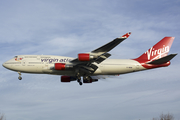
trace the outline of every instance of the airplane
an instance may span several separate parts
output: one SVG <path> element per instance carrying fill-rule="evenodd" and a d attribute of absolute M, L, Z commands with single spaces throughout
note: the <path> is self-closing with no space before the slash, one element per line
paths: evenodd
<path fill-rule="evenodd" d="M 117 75 L 152 69 L 162 67 L 166 67 L 170 65 L 170 60 L 178 54 L 172 54 L 168 55 L 172 44 L 175 37 L 165 37 L 147 51 L 137 58 L 133 59 L 108 59 L 112 54 L 107 53 L 131 35 L 131 31 L 122 36 L 113 40 L 110 42 L 90 52 L 86 53 L 79 53 L 76 58 L 62 56 L 44 55 L 19 55 L 3 63 L 3 68 L 4 67 L 10 70 L 18 72 L 19 76 L 18 79 L 20 80 L 22 79 L 21 74 L 22 73 L 48 74 L 55 75 L 61 75 L 60 82 L 66 82 L 77 81 L 81 85 L 84 83 L 90 83 L 98 81 L 98 79 L 105 78 L 108 76 L 117 76 Z M 80 79 L 83 78 L 83 80 Z"/>

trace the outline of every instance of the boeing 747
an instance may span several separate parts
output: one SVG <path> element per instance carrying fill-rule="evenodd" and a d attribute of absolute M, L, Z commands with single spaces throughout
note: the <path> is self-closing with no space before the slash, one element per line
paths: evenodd
<path fill-rule="evenodd" d="M 44 74 L 61 75 L 61 82 L 66 82 L 77 81 L 81 86 L 83 82 L 84 83 L 90 83 L 98 81 L 98 79 L 102 78 L 105 76 L 113 75 L 117 75 L 140 71 L 162 67 L 166 67 L 170 65 L 170 60 L 178 54 L 168 54 L 174 39 L 174 37 L 165 37 L 160 41 L 144 53 L 139 57 L 134 59 L 108 59 L 112 55 L 108 52 L 130 36 L 131 32 L 129 32 L 122 36 L 88 53 L 79 53 L 76 58 L 62 56 L 44 55 L 18 55 L 2 64 L 4 67 L 10 70 L 18 72 L 19 76 L 17 79 L 22 80 L 21 73 L 29 73 Z M 83 80 L 80 79 L 83 78 Z"/>

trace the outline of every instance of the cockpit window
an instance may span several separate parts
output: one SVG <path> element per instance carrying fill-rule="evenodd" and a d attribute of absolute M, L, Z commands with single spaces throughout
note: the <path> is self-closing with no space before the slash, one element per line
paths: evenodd
<path fill-rule="evenodd" d="M 18 56 L 13 57 L 16 58 L 18 58 Z"/>

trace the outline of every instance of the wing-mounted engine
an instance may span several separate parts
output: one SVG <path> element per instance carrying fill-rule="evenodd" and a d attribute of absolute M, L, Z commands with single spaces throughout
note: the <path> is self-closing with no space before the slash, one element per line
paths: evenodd
<path fill-rule="evenodd" d="M 78 54 L 78 60 L 81 61 L 89 61 L 94 59 L 97 58 L 95 55 L 92 55 L 88 53 L 82 53 Z"/>
<path fill-rule="evenodd" d="M 73 68 L 73 65 L 69 65 L 64 63 L 55 63 L 54 65 L 54 69 L 57 70 L 64 70 L 68 69 Z"/>
<path fill-rule="evenodd" d="M 95 62 L 99 64 L 100 63 L 112 55 L 108 53 L 101 54 L 91 53 L 93 54 L 85 53 L 81 53 L 79 54 L 78 55 L 78 61 L 80 61 L 84 62 L 82 61 L 87 62 Z"/>

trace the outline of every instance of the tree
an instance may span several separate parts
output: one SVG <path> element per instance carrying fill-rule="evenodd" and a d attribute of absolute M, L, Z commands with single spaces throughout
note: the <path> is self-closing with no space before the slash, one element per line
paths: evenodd
<path fill-rule="evenodd" d="M 162 113 L 159 118 L 154 118 L 151 120 L 174 120 L 174 118 L 173 114 L 167 113 L 169 114 L 164 114 Z"/>
<path fill-rule="evenodd" d="M 154 118 L 151 120 L 160 120 L 158 118 Z"/>
<path fill-rule="evenodd" d="M 174 119 L 173 115 L 168 113 L 169 114 L 163 114 L 163 112 L 160 116 L 160 120 L 174 120 Z"/>

